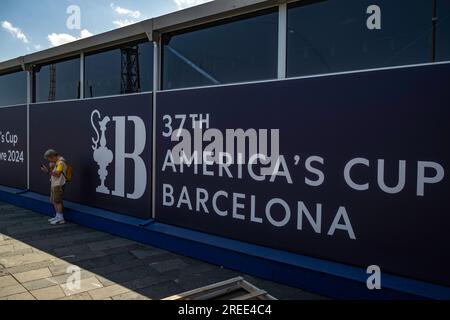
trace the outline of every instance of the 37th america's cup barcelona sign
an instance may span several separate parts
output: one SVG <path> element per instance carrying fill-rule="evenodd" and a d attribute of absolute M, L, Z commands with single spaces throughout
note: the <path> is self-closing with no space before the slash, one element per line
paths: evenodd
<path fill-rule="evenodd" d="M 450 285 L 450 206 L 449 197 L 450 143 L 450 92 L 447 87 L 450 68 L 449 64 L 377 71 L 253 84 L 164 92 L 158 94 L 157 124 L 156 217 L 160 221 L 278 249 L 364 267 L 377 264 L 385 272 Z"/>

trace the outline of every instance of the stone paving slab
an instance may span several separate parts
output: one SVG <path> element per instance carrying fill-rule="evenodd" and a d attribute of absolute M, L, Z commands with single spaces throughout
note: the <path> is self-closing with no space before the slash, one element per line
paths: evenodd
<path fill-rule="evenodd" d="M 33 295 L 28 292 L 23 292 L 25 293 L 21 293 L 8 296 L 4 298 L 0 298 L 0 300 L 20 300 L 22 301 L 27 300 L 36 300 L 36 299 Z"/>
<path fill-rule="evenodd" d="M 0 299 L 3 298 L 13 295 L 26 292 L 28 291 L 21 285 L 19 284 L 13 284 L 15 285 L 5 286 L 1 288 L 0 289 Z"/>
<path fill-rule="evenodd" d="M 9 273 L 6 269 L 2 268 L 0 268 L 0 277 L 2 277 L 8 275 L 9 275 Z"/>
<path fill-rule="evenodd" d="M 48 224 L 47 217 L 0 202 L 0 300 L 148 300 L 159 299 L 242 275 L 252 283 L 280 299 L 321 299 L 321 297 L 298 289 L 267 281 L 180 255 L 70 223 L 54 227 Z M 77 269 L 78 273 L 70 273 Z"/>
<path fill-rule="evenodd" d="M 22 254 L 6 257 L 4 257 L 0 258 L 0 264 L 7 268 L 15 267 L 32 263 L 45 261 L 51 259 L 51 256 L 45 254 L 33 252 L 31 253 Z"/>
<path fill-rule="evenodd" d="M 111 299 L 116 300 L 150 300 L 149 298 L 145 296 L 138 293 L 133 292 L 129 292 L 119 295 L 115 296 Z"/>
<path fill-rule="evenodd" d="M 1 245 L 0 248 L 0 254 L 11 252 L 14 250 L 14 245 L 10 244 L 6 245 Z"/>
<path fill-rule="evenodd" d="M 41 279 L 23 283 L 21 284 L 29 291 L 30 291 L 47 288 L 50 287 L 57 285 L 59 285 L 59 283 L 50 279 L 51 278 L 44 278 L 46 279 Z"/>
<path fill-rule="evenodd" d="M 12 286 L 14 285 L 18 285 L 19 283 L 15 278 L 10 275 L 8 275 L 0 277 L 0 289 L 6 287 Z"/>
<path fill-rule="evenodd" d="M 101 300 L 115 296 L 121 295 L 129 292 L 131 291 L 127 288 L 117 284 L 116 284 L 109 286 L 89 291 L 89 293 L 93 300 Z"/>
<path fill-rule="evenodd" d="M 41 269 L 37 269 L 20 273 L 13 274 L 14 278 L 21 283 L 23 283 L 35 280 L 47 278 L 52 276 L 51 272 L 50 272 L 49 268 L 43 268 Z"/>
<path fill-rule="evenodd" d="M 95 277 L 90 277 L 92 278 L 82 279 L 80 282 L 79 288 L 75 288 L 73 289 L 68 285 L 70 284 L 66 283 L 60 285 L 62 289 L 63 289 L 66 296 L 69 296 L 77 294 L 84 292 L 87 292 L 95 290 L 103 287 L 102 283 Z"/>
<path fill-rule="evenodd" d="M 65 297 L 66 295 L 65 293 L 59 285 L 55 285 L 50 287 L 31 291 L 30 293 L 38 300 L 53 300 Z"/>
<path fill-rule="evenodd" d="M 31 263 L 29 263 L 13 267 L 8 268 L 6 269 L 9 273 L 10 274 L 20 273 L 24 272 L 43 268 L 48 267 L 56 263 L 56 258 L 52 258 L 48 260 Z"/>
<path fill-rule="evenodd" d="M 88 292 L 82 292 L 82 293 L 70 295 L 71 296 L 66 296 L 58 300 L 92 300 L 92 299 Z"/>

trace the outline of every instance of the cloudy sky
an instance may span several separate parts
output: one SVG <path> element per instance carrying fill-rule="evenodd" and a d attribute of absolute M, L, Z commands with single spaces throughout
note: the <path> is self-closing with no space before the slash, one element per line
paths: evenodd
<path fill-rule="evenodd" d="M 65 43 L 81 38 L 100 33 L 129 24 L 206 2 L 211 0 L 41 0 L 37 1 L 25 0 L 0 0 L 0 61 L 6 60 Z M 75 5 L 81 9 L 81 22 L 80 29 L 69 29 L 66 24 L 69 17 L 67 10 Z"/>

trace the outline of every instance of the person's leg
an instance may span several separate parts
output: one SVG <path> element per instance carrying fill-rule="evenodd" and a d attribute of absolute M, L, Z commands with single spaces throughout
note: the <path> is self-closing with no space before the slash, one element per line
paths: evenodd
<path fill-rule="evenodd" d="M 58 209 L 56 204 L 54 200 L 55 196 L 54 194 L 54 190 L 55 189 L 51 188 L 50 200 L 52 203 L 55 211 L 55 215 L 51 218 L 47 220 L 50 222 L 51 222 L 57 218 Z"/>
<path fill-rule="evenodd" d="M 61 202 L 56 202 L 55 205 L 56 217 L 50 223 L 54 225 L 58 224 L 62 224 L 66 222 L 65 221 L 63 213 L 64 208 L 63 207 L 63 203 Z"/>
<path fill-rule="evenodd" d="M 64 207 L 62 202 L 60 203 L 55 204 L 55 208 L 57 213 L 59 213 L 63 215 L 64 213 Z"/>
<path fill-rule="evenodd" d="M 56 214 L 56 218 L 50 223 L 55 224 L 65 223 L 64 216 L 64 210 L 63 201 L 64 189 L 61 187 L 56 187 L 55 189 L 54 187 L 53 197 Z"/>

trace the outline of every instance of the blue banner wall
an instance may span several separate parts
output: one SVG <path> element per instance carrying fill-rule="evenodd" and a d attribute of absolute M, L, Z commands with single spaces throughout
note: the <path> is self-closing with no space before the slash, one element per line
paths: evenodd
<path fill-rule="evenodd" d="M 284 250 L 362 267 L 379 266 L 382 271 L 450 286 L 450 211 L 448 171 L 450 167 L 450 91 L 448 87 L 450 64 L 442 64 L 261 83 L 164 92 L 158 93 L 157 124 L 156 217 L 158 221 Z M 195 150 L 198 157 L 195 164 Z"/>
<path fill-rule="evenodd" d="M 45 162 L 43 155 L 47 149 L 55 149 L 74 167 L 74 180 L 66 186 L 66 200 L 145 219 L 151 217 L 152 120 L 152 94 L 137 94 L 95 99 L 38 104 L 30 106 L 30 187 L 32 191 L 42 194 L 48 194 L 50 189 L 49 178 L 38 169 Z"/>
<path fill-rule="evenodd" d="M 6 107 L 0 108 L 0 185 L 22 189 L 27 188 L 27 108 L 24 104 L 23 106 Z"/>

